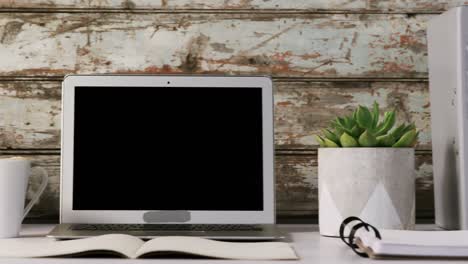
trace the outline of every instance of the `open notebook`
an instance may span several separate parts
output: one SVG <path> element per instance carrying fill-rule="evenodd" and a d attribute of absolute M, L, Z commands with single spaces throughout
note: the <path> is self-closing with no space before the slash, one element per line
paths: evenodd
<path fill-rule="evenodd" d="M 468 259 L 468 231 L 418 231 L 396 230 L 379 230 L 373 226 L 355 217 L 351 217 L 354 222 L 358 224 L 350 225 L 351 221 L 344 221 L 340 230 L 340 234 L 343 241 L 360 256 L 374 258 L 434 258 L 447 259 L 454 258 L 459 259 L 461 258 Z M 342 231 L 349 228 L 348 232 Z"/>
<path fill-rule="evenodd" d="M 293 249 L 288 243 L 278 242 L 224 242 L 195 237 L 185 237 L 175 236 L 159 237 L 146 242 L 138 238 L 132 236 L 119 234 L 111 234 L 94 237 L 74 240 L 58 241 L 51 238 L 24 238 L 0 239 L 0 257 L 46 257 L 69 256 L 79 256 L 89 254 L 107 254 L 120 257 L 131 258 L 149 257 L 170 254 L 183 254 L 213 258 L 234 259 L 265 260 L 291 260 L 298 259 Z"/>

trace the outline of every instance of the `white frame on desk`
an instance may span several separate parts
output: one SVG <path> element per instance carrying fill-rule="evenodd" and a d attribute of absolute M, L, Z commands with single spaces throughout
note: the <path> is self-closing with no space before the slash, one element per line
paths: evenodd
<path fill-rule="evenodd" d="M 234 77 L 218 76 L 138 75 L 67 75 L 62 84 L 62 121 L 61 158 L 60 223 L 146 223 L 143 219 L 143 214 L 151 211 L 103 210 L 73 210 L 73 178 L 74 110 L 74 96 L 75 86 L 90 86 L 95 87 L 104 86 L 173 87 L 211 87 L 215 88 L 226 87 L 237 87 L 242 88 L 249 87 L 262 88 L 263 136 L 263 211 L 190 211 L 190 220 L 183 223 L 228 224 L 275 224 L 274 175 L 273 101 L 272 80 L 268 77 Z M 238 194 L 242 195 L 240 189 Z"/>

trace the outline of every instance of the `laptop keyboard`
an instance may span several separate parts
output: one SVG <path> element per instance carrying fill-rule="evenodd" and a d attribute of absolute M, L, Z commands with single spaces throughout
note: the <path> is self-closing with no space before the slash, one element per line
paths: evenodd
<path fill-rule="evenodd" d="M 260 231 L 262 230 L 261 226 L 256 225 L 240 224 L 76 224 L 71 226 L 71 230 L 90 231 L 157 231 Z"/>

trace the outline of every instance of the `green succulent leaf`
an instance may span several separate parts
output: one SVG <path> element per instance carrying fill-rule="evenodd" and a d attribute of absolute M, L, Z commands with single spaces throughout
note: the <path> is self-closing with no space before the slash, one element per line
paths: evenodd
<path fill-rule="evenodd" d="M 344 133 L 352 134 L 352 128 L 348 128 L 340 125 L 335 122 L 333 122 L 333 128 L 335 129 L 335 133 L 334 133 L 338 139 Z"/>
<path fill-rule="evenodd" d="M 402 124 L 396 128 L 391 132 L 394 138 L 397 139 L 401 138 L 405 133 L 411 130 L 416 129 L 416 127 L 414 123 L 412 123 L 408 125 Z"/>
<path fill-rule="evenodd" d="M 353 116 L 347 116 L 343 119 L 345 119 L 346 128 L 351 129 L 355 126 L 355 122 L 353 118 L 351 117 Z"/>
<path fill-rule="evenodd" d="M 330 140 L 335 142 L 339 142 L 339 137 L 338 137 L 331 131 L 327 129 L 323 129 L 323 135 Z"/>
<path fill-rule="evenodd" d="M 410 123 L 412 124 L 407 125 L 403 131 L 403 134 L 411 130 L 417 129 L 416 128 L 416 127 L 414 123 Z"/>
<path fill-rule="evenodd" d="M 340 142 L 342 147 L 359 147 L 359 145 L 356 139 L 350 135 L 346 133 L 342 133 L 344 134 L 340 137 Z"/>
<path fill-rule="evenodd" d="M 357 117 L 357 109 L 353 111 L 352 116 L 353 119 L 356 123 Z"/>
<path fill-rule="evenodd" d="M 372 115 L 373 121 L 372 128 L 376 128 L 379 120 L 379 105 L 375 100 L 373 106 L 373 111 Z"/>
<path fill-rule="evenodd" d="M 338 123 L 336 122 L 338 121 L 334 120 L 330 122 L 330 126 L 334 128 L 340 127 L 342 126 Z"/>
<path fill-rule="evenodd" d="M 337 117 L 335 121 L 337 124 L 338 125 L 344 128 L 346 128 L 346 126 L 345 119 L 340 117 Z"/>
<path fill-rule="evenodd" d="M 392 147 L 401 148 L 407 147 L 411 147 L 416 143 L 419 133 L 415 130 L 417 129 L 413 129 L 411 130 L 406 132 Z"/>
<path fill-rule="evenodd" d="M 351 131 L 350 135 L 351 135 L 356 138 L 360 138 L 358 137 L 365 131 L 358 126 L 356 124 Z"/>
<path fill-rule="evenodd" d="M 365 147 L 376 147 L 378 143 L 376 137 L 373 135 L 367 130 L 363 132 L 359 138 L 358 142 L 360 146 Z"/>
<path fill-rule="evenodd" d="M 345 132 L 342 128 L 336 127 L 335 128 L 335 134 L 338 138 L 339 137 Z"/>
<path fill-rule="evenodd" d="M 343 132 L 343 127 L 335 121 L 333 121 L 332 120 L 331 125 L 330 127 L 334 129 L 336 135 L 341 135 Z"/>
<path fill-rule="evenodd" d="M 326 138 L 324 138 L 325 146 L 326 147 L 336 148 L 341 147 L 338 144 Z"/>
<path fill-rule="evenodd" d="M 326 144 L 323 138 L 317 135 L 314 136 L 317 142 L 319 143 L 320 147 L 326 147 Z"/>
<path fill-rule="evenodd" d="M 378 136 L 386 134 L 390 129 L 394 126 L 396 118 L 396 114 L 395 111 L 389 111 L 391 112 L 386 112 L 384 115 L 384 120 L 382 124 L 377 127 L 377 130 L 375 134 Z"/>
<path fill-rule="evenodd" d="M 392 147 L 392 146 L 395 142 L 396 141 L 392 134 L 386 134 L 388 135 L 378 136 L 377 138 L 378 146 L 381 147 Z"/>
<path fill-rule="evenodd" d="M 390 133 L 392 134 L 393 138 L 398 139 L 404 134 L 404 129 L 405 131 L 406 125 L 404 124 L 402 124 L 392 130 Z"/>
<path fill-rule="evenodd" d="M 372 121 L 373 123 L 372 115 L 367 107 L 359 106 L 357 110 L 356 119 L 356 121 L 360 127 L 368 129 L 372 129 Z"/>
<path fill-rule="evenodd" d="M 382 129 L 382 128 L 385 124 L 385 122 L 388 118 L 388 116 L 390 112 L 385 112 L 384 115 L 384 120 L 381 121 L 383 122 L 380 122 L 376 128 L 378 130 Z"/>

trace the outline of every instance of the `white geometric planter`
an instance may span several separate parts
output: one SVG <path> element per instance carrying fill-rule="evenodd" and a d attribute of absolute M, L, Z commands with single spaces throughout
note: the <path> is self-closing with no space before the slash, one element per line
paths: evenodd
<path fill-rule="evenodd" d="M 414 148 L 320 148 L 318 158 L 319 198 L 319 222 L 320 234 L 326 236 L 337 236 L 341 222 L 348 216 L 359 216 L 362 220 L 370 223 L 378 228 L 389 229 L 414 229 L 415 221 L 415 187 Z"/>

